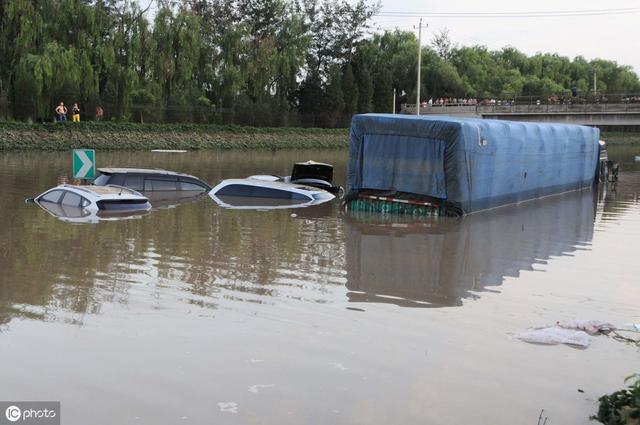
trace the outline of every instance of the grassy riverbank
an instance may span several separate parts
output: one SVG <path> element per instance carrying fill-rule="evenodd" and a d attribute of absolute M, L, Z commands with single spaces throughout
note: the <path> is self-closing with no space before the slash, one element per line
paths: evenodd
<path fill-rule="evenodd" d="M 101 122 L 31 124 L 15 122 L 0 122 L 0 151 L 17 150 L 41 150 L 45 151 L 64 150 L 75 148 L 92 148 L 102 150 L 126 150 L 181 149 L 193 150 L 210 149 L 325 149 L 346 148 L 348 141 L 348 129 L 288 128 L 261 128 L 234 126 L 179 124 L 144 124 Z"/>
<path fill-rule="evenodd" d="M 348 129 L 292 128 L 263 128 L 236 126 L 187 124 L 147 124 L 100 122 L 31 124 L 18 122 L 0 122 L 0 151 L 35 150 L 45 151 L 64 150 L 75 148 L 92 148 L 102 150 L 127 150 L 182 149 L 191 150 L 214 149 L 329 149 L 346 148 L 348 144 Z M 623 145 L 640 145 L 640 132 L 602 132 L 602 138 L 610 144 Z"/>
<path fill-rule="evenodd" d="M 610 145 L 616 144 L 617 145 L 640 145 L 640 132 L 602 132 L 601 138 L 605 141 Z"/>

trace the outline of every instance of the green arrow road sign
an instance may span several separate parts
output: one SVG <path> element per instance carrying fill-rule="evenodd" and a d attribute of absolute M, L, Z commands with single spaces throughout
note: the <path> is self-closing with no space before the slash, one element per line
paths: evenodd
<path fill-rule="evenodd" d="M 96 171 L 95 170 L 95 151 L 92 149 L 74 149 L 72 154 L 73 160 L 73 177 L 77 179 L 91 179 L 95 178 Z"/>

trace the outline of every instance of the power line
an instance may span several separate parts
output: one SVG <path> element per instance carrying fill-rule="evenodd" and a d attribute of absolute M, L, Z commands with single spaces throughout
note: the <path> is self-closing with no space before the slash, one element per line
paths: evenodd
<path fill-rule="evenodd" d="M 376 15 L 380 17 L 411 18 L 421 17 L 436 18 L 532 18 L 565 17 L 600 16 L 640 13 L 640 7 L 634 7 L 632 8 L 602 9 L 574 10 L 540 11 L 516 12 L 518 11 L 508 12 L 426 12 L 422 13 L 418 12 L 409 12 L 397 11 L 381 12 Z"/>

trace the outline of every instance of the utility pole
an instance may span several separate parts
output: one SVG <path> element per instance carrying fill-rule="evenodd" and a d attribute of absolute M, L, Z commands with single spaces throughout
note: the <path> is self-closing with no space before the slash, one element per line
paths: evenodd
<path fill-rule="evenodd" d="M 593 80 L 593 85 L 594 97 L 597 93 L 597 73 L 594 69 Z"/>
<path fill-rule="evenodd" d="M 394 88 L 393 91 L 393 105 L 392 110 L 394 115 L 396 112 L 396 88 Z"/>
<path fill-rule="evenodd" d="M 420 97 L 421 75 L 421 39 L 422 21 L 421 17 L 418 28 L 419 33 L 418 34 L 418 53 L 417 76 L 417 88 L 416 93 L 417 91 L 416 100 L 416 115 L 420 115 Z"/>

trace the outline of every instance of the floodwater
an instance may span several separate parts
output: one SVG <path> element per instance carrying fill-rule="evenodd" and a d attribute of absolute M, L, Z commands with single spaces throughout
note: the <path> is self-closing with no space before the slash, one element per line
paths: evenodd
<path fill-rule="evenodd" d="M 221 209 L 207 197 L 162 207 L 133 219 L 84 224 L 65 223 L 25 200 L 52 186 L 71 172 L 70 153 L 0 153 L 0 400 L 60 400 L 64 425 L 85 424 L 536 424 L 543 408 L 549 424 L 587 424 L 597 409 L 597 397 L 621 388 L 625 377 L 640 370 L 640 349 L 599 335 L 585 351 L 565 346 L 532 345 L 512 339 L 513 333 L 565 319 L 597 319 L 617 324 L 640 323 L 640 161 L 640 147 L 613 147 L 609 155 L 621 162 L 620 182 L 599 192 L 581 191 L 457 219 L 441 219 L 417 222 L 344 214 L 337 202 L 304 209 L 259 211 Z M 223 178 L 260 173 L 287 174 L 295 161 L 311 159 L 335 163 L 337 182 L 344 182 L 347 151 L 299 152 L 201 152 L 181 154 L 97 152 L 98 165 L 161 167 L 194 174 L 214 184 Z"/>

